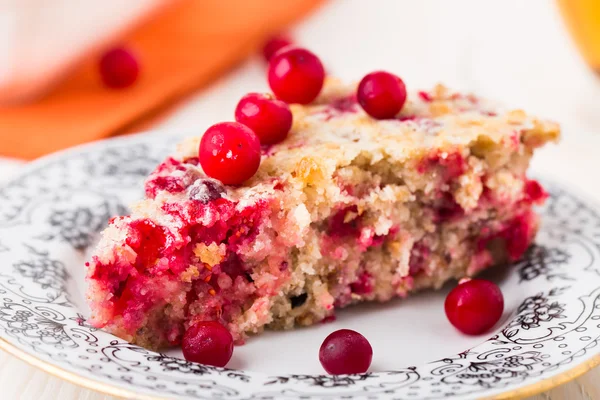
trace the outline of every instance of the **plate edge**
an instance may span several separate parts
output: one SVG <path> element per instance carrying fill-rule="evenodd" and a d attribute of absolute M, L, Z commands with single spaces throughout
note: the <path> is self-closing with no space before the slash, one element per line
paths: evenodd
<path fill-rule="evenodd" d="M 47 373 L 52 376 L 84 388 L 108 395 L 126 399 L 143 400 L 168 400 L 173 398 L 151 396 L 139 393 L 110 384 L 93 379 L 84 377 L 74 372 L 69 371 L 34 356 L 19 348 L 2 337 L 0 337 L 0 349 L 31 366 L 39 369 Z"/>
<path fill-rule="evenodd" d="M 488 397 L 484 397 L 480 399 L 492 400 L 521 399 L 535 395 L 557 387 L 572 381 L 590 371 L 596 367 L 600 366 L 600 353 L 593 356 L 589 359 L 558 375 L 540 380 L 539 382 L 528 385 L 521 388 L 511 390 Z"/>
<path fill-rule="evenodd" d="M 84 388 L 92 390 L 100 393 L 127 399 L 146 400 L 167 400 L 170 398 L 151 396 L 142 394 L 92 379 L 83 377 L 75 373 L 54 365 L 48 362 L 27 353 L 0 336 L 0 349 L 32 366 L 41 370 L 53 376 Z M 584 362 L 556 376 L 547 378 L 533 384 L 520 388 L 503 392 L 496 395 L 480 398 L 488 400 L 522 399 L 552 389 L 569 382 L 579 377 L 600 365 L 600 354 L 597 354 Z"/>

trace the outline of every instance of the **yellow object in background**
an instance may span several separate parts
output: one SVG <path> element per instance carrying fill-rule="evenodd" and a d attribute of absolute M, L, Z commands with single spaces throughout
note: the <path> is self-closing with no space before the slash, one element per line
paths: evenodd
<path fill-rule="evenodd" d="M 566 22 L 567 26 L 575 40 L 578 47 L 587 63 L 597 72 L 600 73 L 600 0 L 558 0 L 560 10 Z"/>

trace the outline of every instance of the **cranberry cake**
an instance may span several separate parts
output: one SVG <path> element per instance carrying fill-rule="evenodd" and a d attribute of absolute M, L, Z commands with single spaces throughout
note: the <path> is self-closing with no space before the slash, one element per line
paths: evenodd
<path fill-rule="evenodd" d="M 153 349 L 179 344 L 186 329 L 197 321 L 218 321 L 226 327 L 238 344 L 264 328 L 287 329 L 333 318 L 336 310 L 363 301 L 385 301 L 427 288 L 439 288 L 448 280 L 472 276 L 490 266 L 519 259 L 534 238 L 539 221 L 532 207 L 547 197 L 541 185 L 525 176 L 533 150 L 560 136 L 557 124 L 528 116 L 523 111 L 503 111 L 474 96 L 455 93 L 439 85 L 429 91 L 410 93 L 402 111 L 392 119 L 376 120 L 366 114 L 356 102 L 355 87 L 328 80 L 318 99 L 309 105 L 292 105 L 293 127 L 285 141 L 262 149 L 262 161 L 256 174 L 241 186 L 227 186 L 205 175 L 198 161 L 199 137 L 187 140 L 149 176 L 145 184 L 145 199 L 132 206 L 131 216 L 113 218 L 104 232 L 88 268 L 88 292 L 93 324 L 129 341 Z"/>

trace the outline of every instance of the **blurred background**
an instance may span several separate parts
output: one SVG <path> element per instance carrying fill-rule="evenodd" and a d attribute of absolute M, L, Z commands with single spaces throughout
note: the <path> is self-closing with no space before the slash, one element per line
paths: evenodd
<path fill-rule="evenodd" d="M 0 0 L 0 155 L 28 160 L 70 146 L 123 133 L 168 126 L 200 133 L 205 126 L 220 119 L 231 119 L 235 104 L 246 91 L 266 90 L 265 64 L 260 52 L 263 42 L 279 32 L 286 32 L 297 44 L 308 47 L 324 60 L 329 73 L 351 82 L 376 69 L 387 69 L 403 78 L 409 89 L 425 88 L 439 82 L 488 97 L 556 120 L 575 130 L 599 130 L 600 79 L 593 69 L 600 66 L 600 2 L 596 0 L 418 0 L 379 0 L 368 3 L 362 0 L 289 0 L 283 3 L 266 0 L 141 0 L 133 2 L 110 0 L 99 2 L 76 0 Z M 100 66 L 102 57 L 117 47 L 129 51 L 138 69 L 134 83 L 117 89 L 102 81 Z"/>
<path fill-rule="evenodd" d="M 427 88 L 438 82 L 466 91 L 470 91 L 560 122 L 566 131 L 560 150 L 550 150 L 542 167 L 596 196 L 599 191 L 589 189 L 589 178 L 599 167 L 595 152 L 600 146 L 600 0 L 290 0 L 282 1 L 260 0 L 51 0 L 0 0 L 0 181 L 10 178 L 24 162 L 73 145 L 132 132 L 160 129 L 166 135 L 174 132 L 200 135 L 213 122 L 233 119 L 233 111 L 239 98 L 249 91 L 268 91 L 261 47 L 271 36 L 283 32 L 321 57 L 329 74 L 354 82 L 375 69 L 386 69 L 399 75 L 410 89 Z M 59 383 L 3 354 L 0 358 L 0 386 L 9 398 L 55 398 L 58 389 L 64 398 L 82 398 L 83 392 L 73 386 Z M 109 81 L 100 73 L 102 58 L 115 49 L 125 49 L 124 63 L 134 78 L 125 85 Z M 593 392 L 600 398 L 600 391 L 588 374 L 586 387 L 572 385 L 573 390 Z"/>

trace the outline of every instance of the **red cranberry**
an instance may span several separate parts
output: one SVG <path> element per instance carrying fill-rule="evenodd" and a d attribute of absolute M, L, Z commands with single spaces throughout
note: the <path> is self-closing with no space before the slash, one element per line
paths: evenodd
<path fill-rule="evenodd" d="M 542 204 L 548 196 L 548 194 L 540 184 L 540 183 L 535 180 L 526 180 L 524 187 L 525 196 L 527 200 L 533 203 Z"/>
<path fill-rule="evenodd" d="M 365 373 L 371 364 L 373 352 L 370 344 L 366 338 L 359 333 L 352 330 L 344 329 L 331 333 L 324 341 L 319 350 L 319 359 L 326 372 L 330 374 L 352 374 Z"/>
<path fill-rule="evenodd" d="M 275 36 L 270 39 L 264 44 L 263 51 L 263 56 L 268 63 L 274 55 L 280 50 L 287 46 L 291 45 L 293 43 L 292 40 L 287 37 L 283 36 Z"/>
<path fill-rule="evenodd" d="M 146 268 L 150 268 L 161 254 L 166 245 L 168 240 L 164 228 L 147 219 L 135 220 L 130 222 L 129 229 L 126 240 L 126 244 L 132 248 L 137 253 L 136 262 L 139 267 Z"/>
<path fill-rule="evenodd" d="M 182 340 L 182 348 L 183 354 L 186 360 L 193 362 L 220 367 L 224 367 L 228 363 L 232 356 L 234 344 L 232 336 L 228 330 L 222 325 L 215 321 L 209 321 L 205 322 L 199 322 L 191 326 L 185 333 Z"/>
<path fill-rule="evenodd" d="M 357 98 L 359 103 L 365 111 L 374 118 L 381 119 L 393 118 L 402 108 L 406 100 L 407 94 L 404 82 L 397 76 L 384 71 L 376 71 L 365 76 L 359 84 L 357 91 Z"/>
<path fill-rule="evenodd" d="M 442 173 L 444 181 L 449 181 L 455 179 L 464 174 L 468 167 L 467 161 L 459 151 L 449 153 L 444 159 L 441 154 L 437 154 L 429 158 L 433 164 L 437 163 L 444 168 Z"/>
<path fill-rule="evenodd" d="M 292 47 L 282 50 L 274 55 L 269 64 L 268 73 L 268 78 L 269 84 L 272 90 L 278 98 L 288 103 L 295 103 L 306 104 L 310 103 L 317 97 L 321 90 L 324 82 L 325 72 L 322 63 L 316 55 L 306 49 L 295 47 Z"/>
<path fill-rule="evenodd" d="M 356 204 L 351 206 L 348 206 L 338 211 L 332 216 L 330 217 L 328 229 L 328 234 L 333 237 L 357 236 L 359 234 L 361 218 L 358 214 L 358 208 Z"/>
<path fill-rule="evenodd" d="M 285 102 L 272 98 L 269 94 L 249 93 L 240 100 L 235 111 L 235 117 L 236 121 L 245 125 L 252 129 L 257 136 L 262 144 L 273 144 L 283 141 L 286 137 L 292 126 L 292 114 L 288 106 Z"/>
<path fill-rule="evenodd" d="M 374 289 L 374 284 L 372 276 L 367 272 L 363 272 L 357 279 L 357 280 L 350 285 L 351 291 L 356 294 L 361 295 L 366 295 L 372 293 Z"/>
<path fill-rule="evenodd" d="M 222 122 L 211 126 L 205 133 L 201 140 L 199 148 L 199 158 L 202 168 L 207 175 L 229 185 L 239 185 L 254 175 L 259 167 L 261 152 L 259 139 L 249 127 L 236 122 Z"/>
<path fill-rule="evenodd" d="M 476 335 L 484 333 L 494 326 L 499 320 L 503 312 L 504 306 L 504 301 L 502 293 L 497 285 L 489 281 L 478 279 L 472 279 L 459 284 L 448 295 L 445 301 L 445 311 L 448 319 L 452 325 L 462 332 L 469 335 Z"/>
<path fill-rule="evenodd" d="M 110 50 L 102 55 L 99 65 L 101 78 L 104 84 L 108 87 L 117 89 L 129 87 L 137 80 L 139 73 L 139 65 L 138 61 L 132 52 L 125 48 L 120 47 Z"/>
<path fill-rule="evenodd" d="M 159 190 L 160 191 L 166 191 L 170 193 L 175 193 L 182 192 L 185 188 L 181 177 L 163 176 L 157 176 L 147 181 L 145 191 L 146 195 L 151 198 L 155 198 Z"/>
<path fill-rule="evenodd" d="M 509 257 L 510 261 L 516 261 L 520 259 L 526 251 L 529 246 L 532 239 L 532 231 L 533 227 L 532 214 L 528 212 L 527 214 L 515 217 L 500 235 L 506 240 L 506 250 Z"/>
<path fill-rule="evenodd" d="M 423 101 L 427 102 L 431 102 L 433 101 L 433 97 L 427 92 L 423 91 L 419 91 L 418 94 L 418 95 Z"/>

